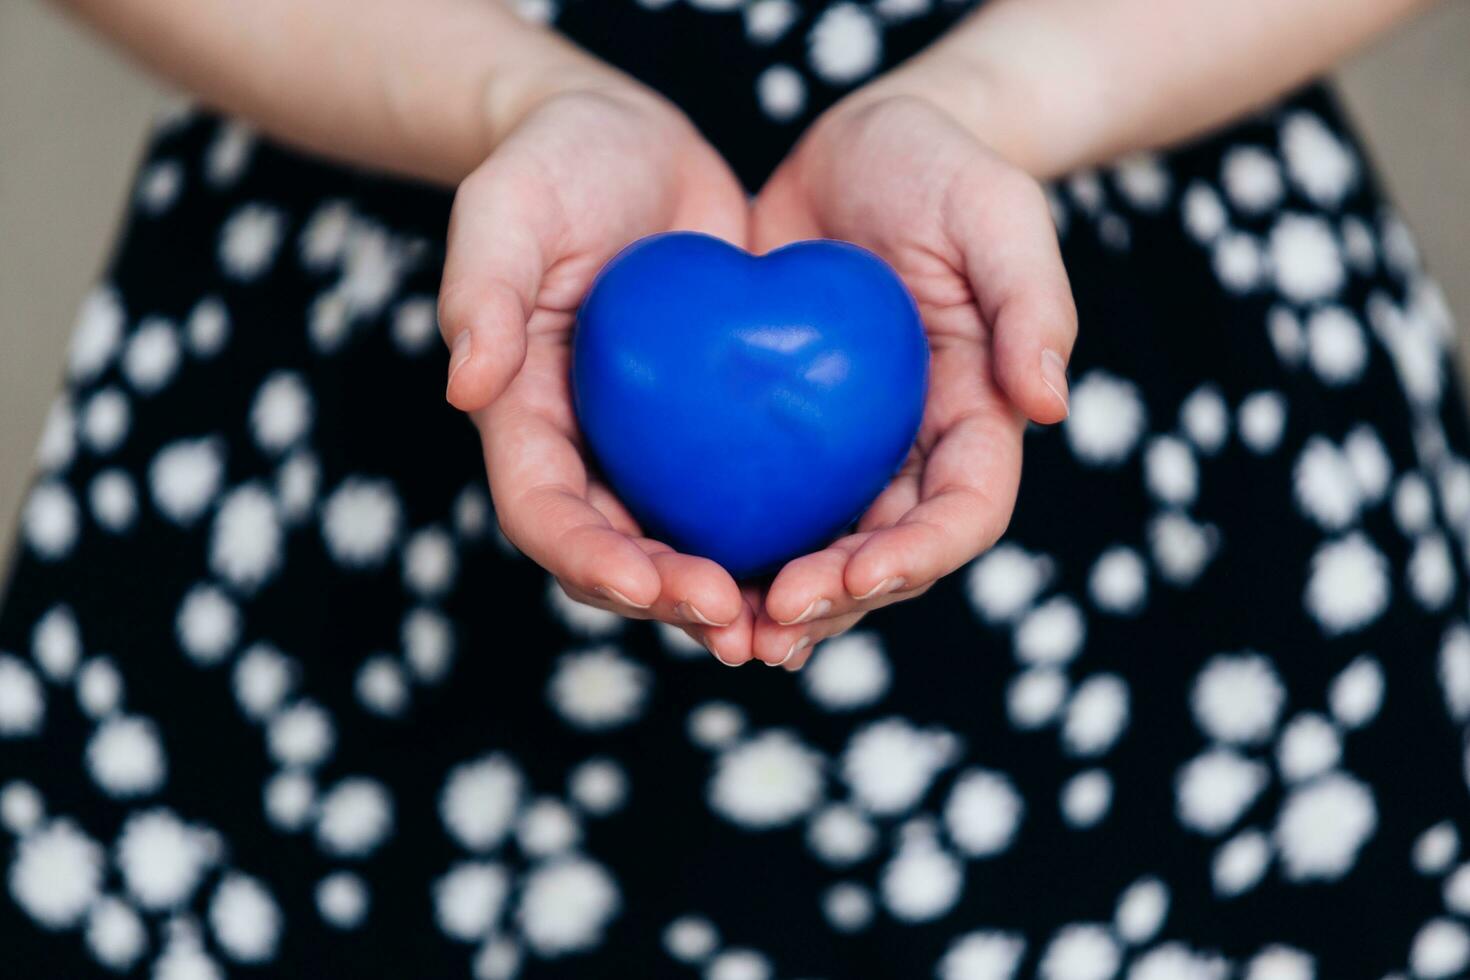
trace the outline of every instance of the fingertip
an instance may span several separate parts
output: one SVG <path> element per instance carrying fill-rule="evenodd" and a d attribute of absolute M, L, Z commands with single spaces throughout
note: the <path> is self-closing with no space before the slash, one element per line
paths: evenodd
<path fill-rule="evenodd" d="M 997 336 L 996 380 L 1016 409 L 1032 422 L 1045 425 L 1060 423 L 1068 417 L 1070 396 L 1067 372 L 1067 356 L 1059 344 L 1051 346 L 1009 342 Z"/>
<path fill-rule="evenodd" d="M 499 397 L 523 365 L 526 354 L 525 320 L 519 302 L 504 290 L 488 290 L 477 300 L 462 289 L 440 301 L 441 329 L 449 345 L 450 354 L 447 371 L 446 400 L 460 411 L 473 412 L 483 408 Z"/>

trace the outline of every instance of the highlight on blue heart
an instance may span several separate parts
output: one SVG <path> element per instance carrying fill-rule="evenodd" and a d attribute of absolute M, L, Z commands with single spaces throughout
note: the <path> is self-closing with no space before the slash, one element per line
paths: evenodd
<path fill-rule="evenodd" d="M 902 466 L 918 430 L 925 404 L 929 351 L 917 308 L 897 274 L 878 256 L 850 243 L 824 240 L 795 243 L 758 257 L 712 236 L 679 232 L 646 237 L 621 251 L 599 272 L 579 313 L 573 344 L 573 386 L 579 425 L 605 479 L 648 534 L 683 552 L 712 558 L 738 579 L 774 570 L 790 559 L 821 548 L 856 520 Z"/>

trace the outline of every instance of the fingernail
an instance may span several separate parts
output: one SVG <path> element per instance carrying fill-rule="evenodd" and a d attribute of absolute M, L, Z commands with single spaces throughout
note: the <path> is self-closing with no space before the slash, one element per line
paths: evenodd
<path fill-rule="evenodd" d="M 902 577 L 890 577 L 882 580 L 867 592 L 853 597 L 859 601 L 900 590 L 906 585 L 906 579 Z"/>
<path fill-rule="evenodd" d="M 688 601 L 681 601 L 675 605 L 675 613 L 681 617 L 707 626 L 720 627 L 728 626 L 730 623 L 720 623 L 713 620 L 701 612 L 698 608 Z"/>
<path fill-rule="evenodd" d="M 472 351 L 472 338 L 470 330 L 464 329 L 456 336 L 451 346 L 451 357 L 449 363 L 447 388 L 451 386 L 455 375 L 470 358 Z"/>
<path fill-rule="evenodd" d="M 779 624 L 785 626 L 801 624 L 825 615 L 832 610 L 832 603 L 827 599 L 819 597 L 812 600 L 804 610 L 796 618 L 785 621 L 778 621 Z"/>
<path fill-rule="evenodd" d="M 739 661 L 731 661 L 724 659 L 709 640 L 706 639 L 702 641 L 706 648 L 719 663 L 728 667 L 737 667 L 743 663 Z"/>
<path fill-rule="evenodd" d="M 785 656 L 774 665 L 779 665 L 784 666 L 796 655 L 810 645 L 810 638 L 806 636 L 802 636 L 792 644 Z"/>
<path fill-rule="evenodd" d="M 596 587 L 594 591 L 602 593 L 610 597 L 615 601 L 635 609 L 644 610 L 650 608 L 650 604 L 646 603 L 642 604 L 634 602 L 629 598 L 617 590 L 609 586 L 603 585 Z"/>
<path fill-rule="evenodd" d="M 1065 413 L 1069 414 L 1068 385 L 1065 362 L 1055 350 L 1043 349 L 1041 356 L 1041 379 L 1061 403 Z"/>

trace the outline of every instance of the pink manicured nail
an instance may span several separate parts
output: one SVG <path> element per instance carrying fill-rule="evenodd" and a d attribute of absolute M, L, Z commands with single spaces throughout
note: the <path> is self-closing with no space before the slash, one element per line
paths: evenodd
<path fill-rule="evenodd" d="M 890 577 L 882 580 L 866 593 L 853 597 L 859 601 L 890 593 L 902 589 L 906 584 L 906 579 L 902 577 Z"/>
<path fill-rule="evenodd" d="M 828 599 L 819 597 L 812 600 L 808 605 L 796 618 L 786 621 L 777 621 L 781 625 L 786 626 L 800 624 L 822 617 L 832 610 L 832 604 Z"/>
<path fill-rule="evenodd" d="M 719 623 L 709 618 L 690 602 L 682 601 L 675 605 L 675 613 L 681 617 L 707 626 L 720 627 L 728 626 L 730 623 Z"/>
<path fill-rule="evenodd" d="M 455 338 L 452 344 L 447 385 L 446 389 L 451 386 L 455 375 L 470 358 L 472 353 L 472 340 L 471 331 L 467 329 L 461 331 Z"/>
<path fill-rule="evenodd" d="M 810 645 L 811 641 L 808 636 L 802 636 L 792 644 L 784 658 L 775 664 L 784 666 L 803 650 Z"/>
<path fill-rule="evenodd" d="M 610 586 L 603 585 L 595 587 L 594 591 L 599 592 L 608 596 L 618 603 L 623 604 L 635 609 L 644 610 L 650 608 L 650 604 L 642 604 L 636 603 L 620 592 Z"/>
<path fill-rule="evenodd" d="M 1065 363 L 1058 353 L 1050 349 L 1043 349 L 1041 356 L 1041 377 L 1044 383 L 1053 393 L 1061 403 L 1065 413 L 1069 414 L 1068 384 Z"/>

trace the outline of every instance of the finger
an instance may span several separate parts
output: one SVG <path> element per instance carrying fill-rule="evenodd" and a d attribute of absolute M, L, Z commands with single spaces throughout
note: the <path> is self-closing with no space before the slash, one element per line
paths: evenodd
<path fill-rule="evenodd" d="M 900 471 L 863 514 L 857 525 L 859 531 L 870 531 L 890 526 L 919 503 L 920 484 L 923 468 L 923 455 L 916 445 L 911 449 L 910 456 Z"/>
<path fill-rule="evenodd" d="M 761 189 L 753 204 L 751 212 L 751 246 L 756 255 L 792 242 L 823 237 L 821 227 L 812 214 L 807 202 L 807 196 L 800 185 L 796 168 L 788 165 L 778 169 Z"/>
<path fill-rule="evenodd" d="M 992 336 L 996 380 L 1015 405 L 1030 420 L 1045 424 L 1060 422 L 1068 414 L 1068 387 L 1066 371 L 1077 334 L 1077 315 L 1049 207 L 1039 186 L 1028 177 L 1007 169 L 1001 177 L 983 171 L 959 186 L 960 201 L 947 213 L 950 234 L 960 246 L 971 287 Z"/>
<path fill-rule="evenodd" d="M 823 588 L 836 596 L 819 607 L 824 611 L 820 615 L 801 618 L 796 622 L 785 624 L 777 622 L 767 614 L 757 619 L 753 644 L 754 655 L 766 663 L 783 663 L 800 651 L 799 644 L 803 637 L 813 642 L 832 621 L 842 622 L 854 616 L 861 616 L 883 607 L 916 598 L 933 586 L 932 580 L 911 588 L 902 583 L 887 585 L 873 594 L 859 599 L 846 595 L 842 580 L 842 568 L 830 574 L 836 582 L 835 587 L 824 581 Z M 824 563 L 830 556 L 822 555 Z M 868 535 L 857 536 L 866 539 Z"/>
<path fill-rule="evenodd" d="M 862 619 L 863 614 L 857 613 L 842 617 L 824 621 L 819 624 L 812 624 L 808 631 L 809 642 L 805 644 L 788 659 L 779 665 L 789 671 L 798 671 L 803 668 L 818 649 L 821 641 L 838 635 L 850 629 Z"/>
<path fill-rule="evenodd" d="M 586 497 L 588 503 L 602 514 L 614 529 L 636 539 L 641 536 L 642 532 L 637 522 L 618 498 L 606 485 L 596 480 L 590 480 Z"/>
<path fill-rule="evenodd" d="M 440 329 L 451 352 L 445 398 L 462 411 L 473 411 L 488 405 L 503 392 L 522 365 L 526 352 L 526 329 L 548 261 L 546 244 L 555 239 L 555 208 L 546 207 L 535 181 L 522 180 L 512 168 L 490 161 L 464 181 L 457 192 L 451 216 L 439 304 Z"/>
<path fill-rule="evenodd" d="M 871 534 L 861 532 L 838 539 L 819 551 L 796 558 L 783 566 L 772 581 L 765 599 L 765 618 L 779 626 L 798 626 L 833 614 L 838 604 L 850 599 L 846 592 L 844 575 L 849 559 Z"/>
<path fill-rule="evenodd" d="M 491 490 L 504 533 L 518 549 L 570 586 L 623 603 L 632 610 L 648 610 L 661 594 L 662 585 L 655 565 L 636 542 L 618 530 L 586 499 L 587 481 L 584 464 L 568 435 L 541 414 L 526 410 L 518 398 L 507 398 L 491 406 L 480 427 Z"/>
<path fill-rule="evenodd" d="M 739 666 L 752 660 L 752 644 L 755 621 L 760 609 L 759 592 L 749 585 L 741 588 L 742 603 L 734 622 L 727 626 L 694 628 L 691 632 L 722 663 L 728 666 Z"/>
<path fill-rule="evenodd" d="M 662 583 L 662 592 L 650 611 L 654 618 L 680 626 L 729 627 L 746 607 L 737 584 L 721 566 L 708 559 L 675 552 L 666 545 L 650 542 L 658 548 L 648 552 Z"/>
<path fill-rule="evenodd" d="M 847 595 L 867 598 L 886 590 L 920 588 L 951 572 L 994 544 L 1007 527 L 1018 490 L 1021 461 L 1022 424 L 1008 411 L 996 407 L 963 417 L 947 430 L 930 453 L 925 466 L 921 502 L 890 527 L 875 531 L 854 551 L 843 573 Z"/>

